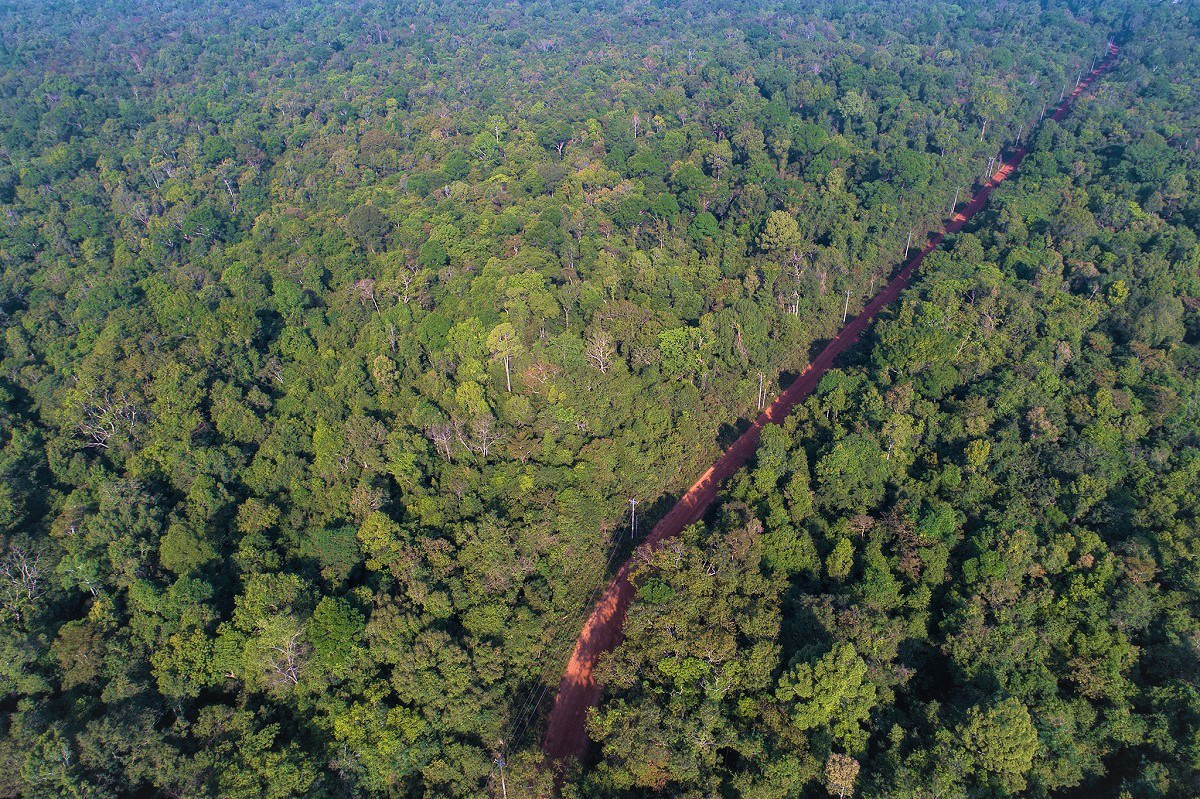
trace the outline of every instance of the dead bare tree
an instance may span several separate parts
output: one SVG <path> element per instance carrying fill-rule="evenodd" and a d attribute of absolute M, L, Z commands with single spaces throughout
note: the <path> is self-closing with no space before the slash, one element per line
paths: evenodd
<path fill-rule="evenodd" d="M 352 298 L 357 298 L 362 306 L 365 307 L 369 301 L 376 311 L 380 310 L 375 295 L 375 280 L 368 278 L 363 278 L 352 284 L 348 292 Z"/>
<path fill-rule="evenodd" d="M 0 608 L 11 614 L 19 621 L 22 617 L 22 609 L 37 599 L 41 592 L 42 571 L 41 562 L 41 551 L 10 543 L 8 552 L 0 562 Z"/>
<path fill-rule="evenodd" d="M 607 372 L 615 352 L 611 339 L 606 332 L 601 329 L 596 329 L 590 335 L 584 351 L 585 356 L 590 363 L 603 374 Z"/>
<path fill-rule="evenodd" d="M 454 439 L 454 429 L 452 425 L 444 424 L 431 424 L 425 427 L 424 432 L 427 438 L 434 444 L 436 448 L 446 460 L 450 460 L 452 453 L 451 447 Z"/>
<path fill-rule="evenodd" d="M 307 647 L 301 639 L 301 633 L 298 629 L 290 635 L 280 644 L 269 647 L 269 654 L 267 662 L 267 668 L 273 682 L 277 684 L 294 685 L 298 684 L 303 657 L 307 651 Z"/>
<path fill-rule="evenodd" d="M 406 260 L 404 266 L 401 270 L 398 276 L 401 288 L 400 297 L 405 304 L 409 304 L 413 296 L 413 290 L 417 280 L 419 265 L 413 262 Z"/>
<path fill-rule="evenodd" d="M 76 427 L 85 439 L 85 447 L 107 449 L 112 438 L 122 431 L 133 433 L 138 420 L 138 412 L 129 400 L 123 397 L 114 397 L 106 390 L 101 394 L 95 391 L 89 391 L 81 406 L 83 418 Z"/>
<path fill-rule="evenodd" d="M 233 209 L 236 213 L 239 209 L 237 196 L 229 179 L 227 178 L 222 178 L 223 182 L 230 197 Z"/>
<path fill-rule="evenodd" d="M 482 457 L 488 457 L 492 448 L 500 441 L 502 437 L 495 427 L 495 419 L 489 414 L 482 414 L 474 419 L 471 426 L 471 437 L 470 448 Z"/>
<path fill-rule="evenodd" d="M 281 386 L 285 385 L 283 364 L 277 356 L 272 355 L 268 360 L 258 375 L 259 380 L 269 380 Z"/>

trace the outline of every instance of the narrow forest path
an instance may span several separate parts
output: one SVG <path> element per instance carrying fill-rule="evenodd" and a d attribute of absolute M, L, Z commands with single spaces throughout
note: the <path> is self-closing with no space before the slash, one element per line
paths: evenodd
<path fill-rule="evenodd" d="M 746 464 L 755 449 L 762 430 L 768 423 L 781 423 L 797 403 L 809 395 L 840 354 L 857 342 L 879 311 L 899 297 L 923 259 L 940 245 L 946 235 L 958 232 L 984 205 L 995 187 L 1012 175 L 1027 153 L 1022 145 L 1009 153 L 1008 159 L 947 222 L 943 230 L 928 240 L 924 248 L 910 259 L 856 317 L 849 321 L 797 378 L 755 419 L 753 423 L 700 477 L 657 524 L 631 557 L 621 566 L 594 607 L 577 640 L 573 653 L 567 664 L 548 722 L 543 742 L 544 752 L 552 759 L 584 756 L 589 744 L 585 726 L 587 711 L 598 703 L 602 689 L 593 675 L 599 658 L 619 644 L 627 611 L 636 590 L 629 577 L 634 565 L 700 518 L 714 499 L 722 482 Z M 1076 98 L 1086 91 L 1097 78 L 1111 67 L 1119 49 L 1110 44 L 1108 54 L 1062 101 L 1050 117 L 1061 122 Z"/>

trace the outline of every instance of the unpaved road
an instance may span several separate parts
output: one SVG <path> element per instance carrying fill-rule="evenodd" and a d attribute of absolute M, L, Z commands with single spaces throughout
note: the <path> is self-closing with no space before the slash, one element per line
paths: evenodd
<path fill-rule="evenodd" d="M 632 565 L 701 518 L 723 481 L 749 461 L 765 424 L 782 422 L 795 405 L 811 392 L 839 355 L 858 341 L 880 309 L 897 299 L 926 255 L 939 246 L 945 235 L 958 232 L 970 217 L 981 209 L 995 186 L 1007 179 L 1027 154 L 1023 146 L 1011 152 L 1007 162 L 947 222 L 945 228 L 931 239 L 855 317 L 847 323 L 791 385 L 781 393 L 676 503 L 658 523 L 630 559 L 622 565 L 595 606 L 577 640 L 576 647 L 566 667 L 548 722 L 543 742 L 544 752 L 552 759 L 583 756 L 587 751 L 586 717 L 588 709 L 596 705 L 602 689 L 594 677 L 594 669 L 601 655 L 614 649 L 620 641 L 627 610 L 636 590 L 629 577 Z M 1073 101 L 1113 64 L 1118 50 L 1111 46 L 1109 54 L 1054 111 L 1052 118 L 1061 122 Z"/>

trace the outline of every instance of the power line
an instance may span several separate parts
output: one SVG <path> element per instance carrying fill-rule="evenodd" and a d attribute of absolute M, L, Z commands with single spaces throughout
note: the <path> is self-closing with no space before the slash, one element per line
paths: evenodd
<path fill-rule="evenodd" d="M 543 678 L 539 678 L 540 687 L 535 683 L 521 706 L 521 709 L 510 724 L 505 739 L 521 741 L 530 724 L 536 716 L 550 686 Z M 578 611 L 572 615 L 570 630 L 579 629 L 590 613 L 598 597 L 609 584 L 606 579 L 588 593 Z M 609 552 L 603 572 L 606 578 L 611 570 L 615 558 L 622 548 L 614 541 L 609 548 Z M 573 645 L 576 639 L 572 639 Z"/>

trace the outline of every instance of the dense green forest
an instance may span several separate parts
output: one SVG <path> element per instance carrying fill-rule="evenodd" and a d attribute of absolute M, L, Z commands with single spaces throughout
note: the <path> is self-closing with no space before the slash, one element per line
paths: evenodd
<path fill-rule="evenodd" d="M 1192 795 L 1200 791 L 1200 450 L 1200 244 L 1200 40 L 1194 3 L 929 1 L 420 2 L 13 1 L 0 14 L 0 797 L 635 797 L 654 791 L 680 797 Z M 652 520 L 708 464 L 756 405 L 759 381 L 776 388 L 886 279 L 908 243 L 938 227 L 952 200 L 1116 37 L 1124 48 L 1118 69 L 1063 125 L 1044 124 L 1018 178 L 946 252 L 930 257 L 900 308 L 783 428 L 768 429 L 756 463 L 730 485 L 717 510 L 645 569 L 624 644 L 603 666 L 607 697 L 590 721 L 598 762 L 573 766 L 557 784 L 537 748 L 542 719 L 591 598 L 629 548 L 629 498 Z"/>

